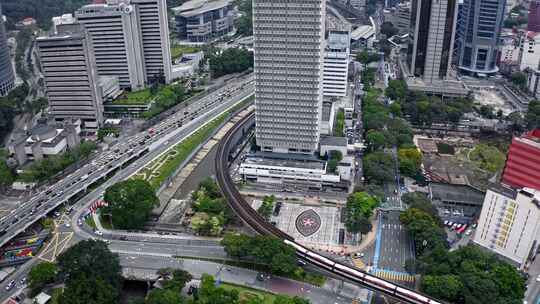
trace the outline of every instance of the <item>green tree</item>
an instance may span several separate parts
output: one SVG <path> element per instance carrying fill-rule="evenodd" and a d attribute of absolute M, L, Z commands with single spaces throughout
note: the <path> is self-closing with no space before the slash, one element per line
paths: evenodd
<path fill-rule="evenodd" d="M 510 123 L 509 127 L 509 131 L 513 133 L 520 133 L 524 131 L 525 121 L 525 120 L 521 112 L 517 111 L 510 113 L 506 118 L 506 120 Z"/>
<path fill-rule="evenodd" d="M 111 285 L 114 290 L 119 290 L 121 283 L 121 270 L 118 255 L 111 252 L 108 248 L 106 243 L 102 241 L 90 240 L 83 240 L 68 249 L 58 257 L 57 262 L 59 273 L 59 277 L 63 279 L 68 286 L 74 281 L 74 286 L 84 285 L 89 281 L 101 279 L 104 284 Z"/>
<path fill-rule="evenodd" d="M 276 196 L 272 195 L 270 196 L 266 196 L 264 197 L 261 205 L 257 210 L 258 213 L 267 220 L 269 220 L 273 210 L 275 201 L 275 197 Z"/>
<path fill-rule="evenodd" d="M 414 241 L 417 254 L 420 256 L 427 252 L 429 252 L 438 246 L 447 246 L 446 239 L 446 234 L 443 229 L 439 224 L 437 220 L 432 217 L 427 213 L 419 209 L 414 208 L 410 208 L 400 214 L 400 221 L 404 225 Z"/>
<path fill-rule="evenodd" d="M 229 233 L 224 236 L 220 244 L 225 247 L 224 248 L 226 252 L 229 256 L 236 257 L 244 257 L 250 255 L 250 245 L 251 239 L 249 236 L 242 234 L 237 234 Z"/>
<path fill-rule="evenodd" d="M 368 145 L 368 150 L 373 151 L 378 150 L 384 148 L 387 144 L 387 140 L 383 132 L 375 130 L 369 130 L 366 135 L 366 141 Z"/>
<path fill-rule="evenodd" d="M 118 228 L 123 229 L 141 229 L 147 221 L 152 210 L 159 204 L 159 200 L 155 194 L 154 190 L 150 184 L 146 181 L 138 179 L 133 179 L 117 183 L 110 187 L 105 192 L 104 199 L 109 205 L 104 207 L 102 213 L 111 215 L 113 224 Z"/>
<path fill-rule="evenodd" d="M 395 163 L 391 155 L 387 153 L 383 152 L 374 152 L 366 155 L 363 159 L 363 163 L 364 175 L 368 181 L 379 184 L 382 184 L 386 182 L 392 181 L 394 177 L 395 167 Z"/>
<path fill-rule="evenodd" d="M 248 69 L 253 67 L 253 52 L 244 49 L 238 48 L 229 48 L 219 53 L 212 53 L 208 55 L 209 59 L 209 64 L 211 73 L 214 78 L 220 77 L 227 74 L 236 73 L 242 72 Z"/>
<path fill-rule="evenodd" d="M 168 289 L 153 289 L 148 295 L 146 299 L 145 304 L 180 304 L 184 303 L 184 299 L 181 296 L 179 292 L 174 290 Z"/>
<path fill-rule="evenodd" d="M 418 209 L 428 214 L 437 222 L 441 223 L 441 220 L 439 216 L 437 208 L 432 204 L 427 195 L 421 192 L 409 192 L 402 195 L 402 200 L 409 208 L 413 208 Z"/>
<path fill-rule="evenodd" d="M 165 289 L 171 290 L 179 294 L 188 282 L 192 280 L 192 277 L 190 273 L 184 270 L 178 269 L 177 269 L 172 272 L 172 278 L 165 281 L 163 285 Z"/>
<path fill-rule="evenodd" d="M 414 148 L 400 148 L 398 151 L 398 157 L 400 172 L 405 175 L 412 177 L 416 176 L 419 173 L 422 160 L 422 154 L 418 149 Z"/>
<path fill-rule="evenodd" d="M 225 290 L 224 288 L 216 287 L 214 278 L 207 274 L 203 274 L 201 279 L 201 283 L 200 290 L 198 296 L 197 304 L 239 304 L 239 295 L 237 290 Z"/>
<path fill-rule="evenodd" d="M 77 279 L 70 279 L 65 287 L 59 303 L 66 304 L 94 304 L 117 303 L 119 296 L 119 291 L 112 285 L 100 277 L 90 277 L 84 273 L 77 274 Z"/>
<path fill-rule="evenodd" d="M 445 300 L 454 303 L 460 302 L 460 298 L 464 287 L 459 277 L 455 275 L 451 275 L 433 276 L 428 275 L 422 278 L 422 290 L 438 299 Z"/>
<path fill-rule="evenodd" d="M 513 72 L 511 76 L 511 80 L 514 85 L 523 90 L 527 89 L 526 88 L 527 82 L 527 75 L 523 72 Z"/>
<path fill-rule="evenodd" d="M 371 231 L 372 226 L 370 222 L 370 219 L 373 214 L 373 210 L 377 207 L 378 203 L 376 199 L 365 192 L 355 192 L 348 197 L 347 202 L 345 208 L 345 225 L 348 231 L 352 233 L 359 233 L 365 234 Z"/>
<path fill-rule="evenodd" d="M 310 301 L 306 299 L 301 298 L 296 296 L 295 297 L 291 297 L 283 295 L 277 295 L 275 298 L 274 303 L 272 304 L 310 304 Z"/>
<path fill-rule="evenodd" d="M 403 100 L 404 100 L 407 94 L 407 85 L 405 81 L 403 80 L 390 80 L 388 84 L 388 86 L 385 90 L 385 95 L 391 99 L 396 101 Z"/>
<path fill-rule="evenodd" d="M 528 104 L 528 109 L 525 115 L 525 121 L 528 129 L 530 130 L 540 128 L 540 101 L 536 100 L 532 101 Z"/>
<path fill-rule="evenodd" d="M 6 161 L 5 160 L 0 158 L 0 189 L 4 189 L 12 184 L 14 180 L 14 175 L 11 169 L 7 165 Z"/>
<path fill-rule="evenodd" d="M 57 266 L 53 263 L 47 262 L 43 262 L 34 266 L 29 273 L 29 286 L 32 291 L 31 293 L 35 295 L 47 284 L 52 283 L 55 281 L 58 270 Z"/>

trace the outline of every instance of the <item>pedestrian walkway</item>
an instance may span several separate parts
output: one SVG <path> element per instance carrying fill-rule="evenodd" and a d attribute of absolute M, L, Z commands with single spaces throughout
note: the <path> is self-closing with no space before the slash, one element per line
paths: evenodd
<path fill-rule="evenodd" d="M 371 271 L 372 274 L 380 278 L 399 283 L 401 282 L 414 284 L 415 278 L 411 275 L 407 273 L 399 272 L 390 270 L 373 268 Z"/>

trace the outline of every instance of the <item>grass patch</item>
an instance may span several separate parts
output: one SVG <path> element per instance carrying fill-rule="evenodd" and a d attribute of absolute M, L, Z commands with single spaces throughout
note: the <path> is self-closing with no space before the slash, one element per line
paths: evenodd
<path fill-rule="evenodd" d="M 175 155 L 166 159 L 162 165 L 162 166 L 157 169 L 157 174 L 146 180 L 155 188 L 153 189 L 158 189 L 165 180 L 174 173 L 174 172 L 186 159 L 195 149 L 198 146 L 206 140 L 213 132 L 226 118 L 230 112 L 226 112 L 213 120 L 204 126 L 175 146 L 173 149 L 176 153 Z M 167 157 L 168 153 L 167 153 L 162 157 Z"/>
<path fill-rule="evenodd" d="M 131 105 L 143 105 L 147 104 L 151 102 L 155 96 L 151 93 L 150 89 L 144 89 L 134 92 L 126 92 L 123 94 L 118 98 L 112 102 L 112 104 Z"/>
<path fill-rule="evenodd" d="M 174 44 L 171 47 L 171 56 L 172 60 L 174 60 L 182 57 L 183 54 L 189 53 L 193 53 L 197 52 L 201 50 L 199 47 Z"/>
<path fill-rule="evenodd" d="M 105 229 L 109 230 L 113 230 L 114 229 L 112 223 L 112 222 L 109 216 L 108 215 L 104 215 L 100 214 L 99 217 L 100 222 L 102 227 Z"/>
<path fill-rule="evenodd" d="M 343 109 L 339 109 L 337 114 L 336 117 L 334 129 L 334 136 L 341 137 L 345 136 L 344 135 L 345 119 L 344 111 Z"/>
<path fill-rule="evenodd" d="M 85 223 L 90 227 L 93 229 L 96 229 L 97 227 L 92 216 L 90 215 L 85 218 Z"/>
<path fill-rule="evenodd" d="M 265 264 L 256 263 L 251 261 L 232 259 L 207 258 L 199 257 L 195 258 L 190 256 L 174 256 L 177 258 L 193 260 L 197 260 L 218 263 L 241 268 L 245 268 L 261 272 L 271 273 L 269 265 Z M 326 279 L 323 275 L 307 273 L 300 267 L 295 272 L 291 273 L 279 274 L 280 276 L 299 281 L 308 283 L 312 285 L 320 287 L 324 285 Z"/>
<path fill-rule="evenodd" d="M 219 286 L 227 290 L 238 290 L 239 296 L 240 304 L 249 303 L 253 299 L 257 298 L 263 302 L 256 302 L 258 303 L 269 304 L 273 304 L 275 300 L 275 295 L 271 293 L 252 288 L 247 287 L 229 283 L 223 283 Z"/>
<path fill-rule="evenodd" d="M 504 154 L 495 147 L 483 144 L 478 144 L 469 154 L 469 159 L 474 163 L 480 168 L 489 172 L 494 173 L 500 170 L 504 165 L 506 158 Z"/>

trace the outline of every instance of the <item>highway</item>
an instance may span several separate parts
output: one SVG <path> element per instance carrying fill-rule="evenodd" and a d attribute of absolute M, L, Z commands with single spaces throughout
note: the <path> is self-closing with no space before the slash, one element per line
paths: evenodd
<path fill-rule="evenodd" d="M 79 193 L 70 216 L 70 227 L 59 227 L 61 232 L 75 232 L 71 244 L 84 239 L 99 237 L 91 231 L 85 226 L 78 226 L 76 221 L 88 212 L 90 205 L 101 198 L 107 187 L 126 179 L 197 130 L 205 124 L 253 94 L 252 76 L 250 75 L 239 81 L 225 86 L 193 102 L 185 108 L 153 127 L 151 133 L 145 131 L 128 138 L 98 155 L 87 165 L 26 202 L 7 217 L 1 219 L 0 228 L 7 232 L 0 239 L 3 245 L 19 233 L 54 209 Z M 121 254 L 133 253 L 153 255 L 158 254 L 170 256 L 177 255 L 184 256 L 218 258 L 226 255 L 222 247 L 214 240 L 189 236 L 177 236 L 116 231 L 104 234 L 102 238 L 109 239 L 111 251 Z M 18 290 L 13 288 L 10 292 L 3 292 L 8 282 L 12 280 L 18 281 L 27 275 L 31 267 L 40 260 L 35 258 L 17 268 L 16 272 L 0 284 L 0 303 Z M 108 175 L 109 179 L 88 191 L 90 185 Z M 19 218 L 15 224 L 10 224 L 15 218 Z M 183 122 L 180 127 L 178 122 Z"/>
<path fill-rule="evenodd" d="M 31 225 L 62 204 L 68 201 L 75 201 L 85 195 L 89 187 L 102 181 L 118 172 L 113 180 L 117 181 L 127 178 L 145 165 L 150 160 L 165 152 L 204 123 L 217 116 L 233 105 L 253 94 L 253 77 L 250 75 L 237 82 L 225 86 L 193 102 L 147 131 L 141 132 L 128 138 L 96 156 L 82 168 L 58 181 L 58 182 L 22 203 L 8 215 L 0 219 L 0 247 Z M 98 198 L 106 187 L 98 187 L 99 191 L 93 191 L 90 197 Z M 134 162 L 135 166 L 128 166 L 128 170 L 122 169 L 131 162 Z"/>
<path fill-rule="evenodd" d="M 366 287 L 370 289 L 390 296 L 408 303 L 421 304 L 439 304 L 443 302 L 433 299 L 414 290 L 401 286 L 379 278 L 366 272 L 351 266 L 343 264 L 335 260 L 330 259 L 295 242 L 293 238 L 268 222 L 252 208 L 248 202 L 241 195 L 235 185 L 229 173 L 229 159 L 232 153 L 237 148 L 232 145 L 237 143 L 239 138 L 247 126 L 251 125 L 255 115 L 253 114 L 247 116 L 230 129 L 220 142 L 219 144 L 215 162 L 217 182 L 225 198 L 235 213 L 249 226 L 258 233 L 264 235 L 272 235 L 279 238 L 296 249 L 298 257 L 340 278 Z"/>

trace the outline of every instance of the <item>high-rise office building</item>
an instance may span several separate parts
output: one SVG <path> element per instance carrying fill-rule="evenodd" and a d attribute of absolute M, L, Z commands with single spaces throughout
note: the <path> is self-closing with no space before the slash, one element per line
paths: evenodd
<path fill-rule="evenodd" d="M 425 83 L 431 83 L 446 79 L 448 76 L 451 65 L 457 15 L 457 0 L 413 0 L 411 8 L 411 17 L 410 22 L 411 30 L 409 34 L 410 40 L 407 57 L 410 72 L 413 76 L 422 78 Z"/>
<path fill-rule="evenodd" d="M 529 259 L 533 257 L 536 253 L 540 239 L 540 191 L 535 189 L 527 188 L 516 190 L 499 186 L 489 188 L 486 193 L 476 232 L 473 239 L 475 243 L 505 258 L 520 268 L 524 266 Z"/>
<path fill-rule="evenodd" d="M 103 107 L 101 95 L 98 90 L 98 78 L 91 38 L 80 24 L 70 24 L 57 28 L 58 34 L 50 36 L 37 38 L 37 43 L 51 115 L 57 120 L 76 118 L 81 119 L 84 123 L 86 128 L 97 128 L 103 119 Z"/>
<path fill-rule="evenodd" d="M 13 67 L 11 60 L 9 48 L 8 48 L 6 32 L 4 22 L 2 15 L 1 6 L 0 8 L 0 96 L 5 96 L 14 86 L 15 81 L 15 77 Z"/>
<path fill-rule="evenodd" d="M 498 47 L 500 37 L 501 27 L 504 16 L 505 0 L 464 0 L 459 13 L 460 15 L 457 30 L 456 42 L 458 58 L 458 66 L 462 73 L 473 75 L 479 75 L 492 74 L 498 71 L 496 64 L 499 52 Z"/>
<path fill-rule="evenodd" d="M 527 31 L 536 32 L 540 32 L 540 1 L 538 0 L 532 0 L 529 5 L 528 22 L 527 27 Z"/>
<path fill-rule="evenodd" d="M 264 0 L 253 0 L 254 35 L 256 130 L 256 141 L 263 151 L 310 154 L 318 149 L 319 137 L 319 126 L 322 104 L 322 87 L 326 4 L 326 0 L 290 0 L 286 1 Z"/>
<path fill-rule="evenodd" d="M 164 77 L 168 84 L 171 80 L 172 64 L 171 59 L 168 21 L 166 0 L 131 0 L 131 4 L 135 5 L 136 7 L 140 25 L 143 49 L 143 55 L 147 82 L 152 82 L 157 78 Z"/>
<path fill-rule="evenodd" d="M 139 21 L 137 16 L 135 6 L 121 2 L 117 4 L 93 4 L 84 6 L 75 12 L 75 16 L 78 22 L 84 25 L 91 37 L 95 54 L 97 70 L 100 76 L 108 76 L 117 77 L 121 88 L 126 88 L 135 91 L 145 87 L 145 78 L 144 61 L 142 57 L 142 41 L 139 25 Z"/>
<path fill-rule="evenodd" d="M 329 30 L 325 51 L 323 77 L 323 98 L 341 97 L 345 97 L 347 93 L 347 88 L 350 48 L 350 32 L 346 28 L 341 30 Z"/>

